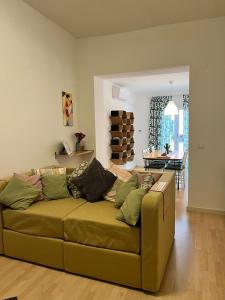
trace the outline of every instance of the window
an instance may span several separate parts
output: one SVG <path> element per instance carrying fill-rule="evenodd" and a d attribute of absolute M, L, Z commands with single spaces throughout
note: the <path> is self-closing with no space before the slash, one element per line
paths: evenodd
<path fill-rule="evenodd" d="M 172 116 L 166 116 L 162 115 L 161 128 L 161 136 L 160 145 L 161 151 L 164 151 L 164 145 L 169 142 L 171 151 L 180 152 L 186 151 L 188 148 L 188 112 L 187 110 L 179 109 L 179 111 L 178 115 Z"/>
<path fill-rule="evenodd" d="M 179 135 L 183 135 L 184 122 L 183 115 L 183 109 L 182 109 L 180 110 L 179 111 Z"/>

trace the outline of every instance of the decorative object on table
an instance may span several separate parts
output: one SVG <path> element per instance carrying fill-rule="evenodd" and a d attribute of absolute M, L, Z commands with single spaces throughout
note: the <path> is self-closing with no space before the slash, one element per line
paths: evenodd
<path fill-rule="evenodd" d="M 111 160 L 114 164 L 121 165 L 125 164 L 128 161 L 132 161 L 134 158 L 134 137 L 133 139 L 134 131 L 134 125 L 133 127 L 134 120 L 134 116 L 133 112 L 128 112 L 120 110 L 113 110 L 110 115 L 111 123 L 111 148 L 112 152 L 111 156 Z"/>
<path fill-rule="evenodd" d="M 166 154 L 169 154 L 170 148 L 170 146 L 167 142 L 164 146 L 165 150 L 166 150 Z"/>
<path fill-rule="evenodd" d="M 63 114 L 63 122 L 64 126 L 73 126 L 73 106 L 72 95 L 73 94 L 62 91 L 62 96 Z"/>
<path fill-rule="evenodd" d="M 71 155 L 72 153 L 72 151 L 69 145 L 66 141 L 63 141 L 62 144 L 63 144 L 63 148 L 60 153 L 66 153 L 67 155 Z"/>
<path fill-rule="evenodd" d="M 167 152 L 164 152 L 160 155 L 163 156 L 167 156 Z"/>
<path fill-rule="evenodd" d="M 83 148 L 82 152 L 84 149 L 84 145 L 81 145 L 81 141 L 83 140 L 86 135 L 81 132 L 77 132 L 73 135 L 76 137 L 76 142 L 75 151 L 78 152 L 76 151 L 81 151 L 81 147 L 83 147 Z"/>

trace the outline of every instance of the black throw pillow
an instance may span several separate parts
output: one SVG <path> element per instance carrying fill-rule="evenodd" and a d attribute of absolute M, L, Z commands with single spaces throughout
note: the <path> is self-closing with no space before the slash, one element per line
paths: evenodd
<path fill-rule="evenodd" d="M 106 171 L 98 160 L 94 158 L 88 167 L 81 175 L 74 178 L 73 181 L 74 183 L 82 193 L 89 202 L 95 202 L 99 200 L 103 200 L 103 194 L 112 187 L 112 186 L 117 178 L 117 177 L 107 170 Z"/>

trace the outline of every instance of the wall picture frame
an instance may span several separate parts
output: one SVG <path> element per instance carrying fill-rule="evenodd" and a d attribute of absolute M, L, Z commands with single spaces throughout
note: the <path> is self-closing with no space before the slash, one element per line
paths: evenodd
<path fill-rule="evenodd" d="M 73 105 L 72 94 L 64 91 L 62 91 L 62 100 L 63 118 L 63 125 L 66 126 L 73 126 Z"/>
<path fill-rule="evenodd" d="M 73 151 L 71 149 L 69 145 L 66 141 L 62 141 L 63 146 L 67 155 L 71 155 Z"/>

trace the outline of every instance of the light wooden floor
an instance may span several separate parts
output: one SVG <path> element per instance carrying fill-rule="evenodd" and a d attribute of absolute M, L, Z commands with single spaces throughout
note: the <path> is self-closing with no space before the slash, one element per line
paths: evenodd
<path fill-rule="evenodd" d="M 144 300 L 148 299 L 167 300 L 177 299 L 182 300 L 225 300 L 225 217 L 220 215 L 207 214 L 192 212 L 186 213 L 185 206 L 185 199 L 183 191 L 177 192 L 176 209 L 176 233 L 175 242 L 161 289 L 160 293 L 156 296 L 152 294 L 147 294 L 141 291 L 99 281 L 58 271 L 3 257 L 0 257 L 0 299 L 12 296 L 18 296 L 18 299 L 37 300 L 93 300 Z"/>

